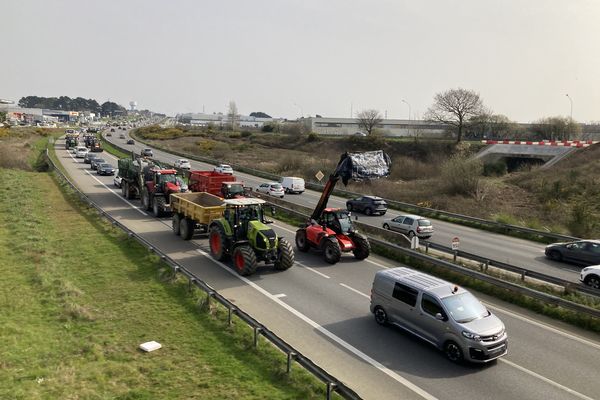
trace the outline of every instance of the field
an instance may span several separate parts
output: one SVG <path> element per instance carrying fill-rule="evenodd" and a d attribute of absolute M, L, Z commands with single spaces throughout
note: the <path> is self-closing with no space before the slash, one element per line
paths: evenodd
<path fill-rule="evenodd" d="M 258 350 L 253 349 L 251 332 L 239 321 L 228 329 L 223 310 L 203 307 L 199 293 L 190 293 L 182 279 L 174 279 L 159 259 L 104 221 L 84 205 L 50 173 L 40 172 L 45 166 L 37 157 L 37 149 L 43 149 L 47 136 L 24 134 L 0 138 L 0 148 L 5 155 L 9 147 L 16 156 L 9 161 L 2 157 L 0 201 L 0 328 L 0 399 L 288 399 L 324 397 L 324 386 L 297 367 L 290 376 L 285 374 L 285 358 L 265 342 L 261 342 Z M 152 353 L 138 351 L 138 344 L 156 339 L 164 348 Z"/>

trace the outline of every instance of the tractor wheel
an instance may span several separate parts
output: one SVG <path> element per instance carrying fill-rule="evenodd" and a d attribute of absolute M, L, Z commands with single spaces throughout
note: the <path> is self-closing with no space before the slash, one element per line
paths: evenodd
<path fill-rule="evenodd" d="M 183 240 L 191 240 L 194 234 L 194 221 L 187 218 L 184 218 L 180 220 L 179 229 L 180 234 Z"/>
<path fill-rule="evenodd" d="M 240 245 L 235 248 L 233 254 L 233 260 L 234 266 L 239 275 L 246 276 L 253 274 L 256 271 L 257 265 L 256 255 L 253 249 L 248 245 Z"/>
<path fill-rule="evenodd" d="M 328 237 L 323 239 L 322 247 L 325 261 L 330 264 L 335 264 L 340 260 L 341 256 L 341 250 L 338 242 L 335 237 Z"/>
<path fill-rule="evenodd" d="M 226 256 L 226 251 L 225 247 L 226 245 L 226 241 L 225 234 L 220 226 L 216 225 L 210 228 L 209 239 L 209 243 L 212 256 L 217 260 L 221 261 L 225 260 Z"/>
<path fill-rule="evenodd" d="M 132 199 L 131 193 L 130 192 L 129 183 L 125 183 L 124 188 L 124 195 L 125 199 L 129 200 Z"/>
<path fill-rule="evenodd" d="M 125 197 L 126 197 L 126 193 L 125 189 L 126 187 L 126 183 L 121 182 L 121 186 L 120 187 L 122 196 Z"/>
<path fill-rule="evenodd" d="M 306 230 L 304 229 L 298 229 L 295 238 L 296 246 L 300 252 L 306 252 L 308 251 L 310 246 L 307 239 Z"/>
<path fill-rule="evenodd" d="M 154 197 L 152 203 L 153 215 L 158 218 L 162 216 L 165 204 L 165 199 L 162 197 Z"/>
<path fill-rule="evenodd" d="M 359 233 L 355 233 L 351 238 L 354 244 L 354 248 L 353 253 L 355 258 L 359 260 L 366 259 L 370 254 L 370 250 L 371 250 L 369 241 L 368 241 L 367 237 Z"/>
<path fill-rule="evenodd" d="M 295 258 L 294 252 L 291 244 L 284 238 L 280 238 L 278 248 L 278 260 L 275 262 L 274 267 L 277 270 L 286 270 L 290 268 L 294 264 Z"/>
<path fill-rule="evenodd" d="M 141 201 L 143 209 L 150 211 L 152 208 L 150 202 L 150 196 L 147 189 L 145 188 L 142 189 L 141 197 Z"/>
<path fill-rule="evenodd" d="M 174 213 L 172 217 L 172 229 L 174 234 L 179 236 L 180 235 L 180 231 L 181 219 L 182 221 L 180 214 L 176 213 Z"/>

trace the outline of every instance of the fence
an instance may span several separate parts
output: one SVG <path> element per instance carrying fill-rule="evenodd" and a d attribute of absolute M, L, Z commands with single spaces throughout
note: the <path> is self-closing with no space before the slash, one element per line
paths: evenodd
<path fill-rule="evenodd" d="M 204 291 L 207 296 L 207 302 L 214 300 L 228 309 L 228 323 L 231 324 L 234 314 L 252 328 L 254 337 L 254 346 L 257 347 L 259 335 L 266 339 L 281 351 L 286 354 L 287 360 L 286 372 L 290 374 L 293 362 L 298 364 L 326 384 L 326 399 L 330 399 L 333 392 L 337 393 L 345 399 L 355 400 L 362 399 L 357 393 L 302 354 L 262 324 L 221 295 L 217 291 L 167 255 L 104 211 L 99 205 L 95 203 L 76 187 L 63 173 L 61 169 L 57 168 L 46 149 L 46 158 L 49 165 L 79 196 L 83 201 L 96 209 L 100 214 L 111 222 L 113 226 L 116 226 L 126 232 L 128 236 L 135 239 L 141 244 L 160 257 L 175 273 L 179 273 L 188 278 L 190 284 Z"/>

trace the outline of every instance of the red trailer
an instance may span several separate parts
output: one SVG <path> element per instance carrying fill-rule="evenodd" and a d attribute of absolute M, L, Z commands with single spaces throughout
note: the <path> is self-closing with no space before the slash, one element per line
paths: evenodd
<path fill-rule="evenodd" d="M 204 171 L 194 170 L 190 172 L 188 186 L 189 190 L 193 192 L 207 192 L 220 197 L 228 198 L 232 198 L 244 195 L 244 191 L 243 182 L 237 181 L 236 177 L 232 175 L 213 171 Z"/>

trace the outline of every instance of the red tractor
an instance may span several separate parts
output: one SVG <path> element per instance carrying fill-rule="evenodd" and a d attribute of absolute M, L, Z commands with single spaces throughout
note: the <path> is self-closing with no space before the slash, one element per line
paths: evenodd
<path fill-rule="evenodd" d="M 305 252 L 311 248 L 315 248 L 322 251 L 326 262 L 334 264 L 340 260 L 342 252 L 352 252 L 356 259 L 362 260 L 368 257 L 370 253 L 370 245 L 366 236 L 358 232 L 353 226 L 350 214 L 347 210 L 327 208 L 327 203 L 339 178 L 346 185 L 349 180 L 359 180 L 377 178 L 389 175 L 389 170 L 391 163 L 390 159 L 382 150 L 362 153 L 345 153 L 341 158 L 333 174 L 329 177 L 318 203 L 310 219 L 305 226 L 297 230 L 295 239 L 298 250 Z"/>

